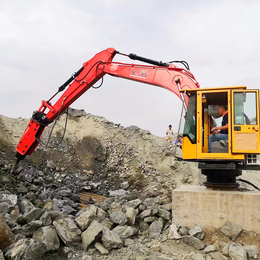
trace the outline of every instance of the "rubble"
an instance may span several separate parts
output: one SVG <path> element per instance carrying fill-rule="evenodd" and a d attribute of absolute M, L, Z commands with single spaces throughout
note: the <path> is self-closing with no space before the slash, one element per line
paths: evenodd
<path fill-rule="evenodd" d="M 60 211 L 49 210 L 45 208 L 40 209 L 34 206 L 23 198 L 17 200 L 17 204 L 13 205 L 19 213 L 18 219 L 19 223 L 14 220 L 11 228 L 8 227 L 12 235 L 10 236 L 11 246 L 7 247 L 8 244 L 3 247 L 6 259 L 32 259 L 29 257 L 39 257 L 36 259 L 42 259 L 46 254 L 60 250 L 63 243 L 68 248 L 81 248 L 82 252 L 91 252 L 95 249 L 103 256 L 107 256 L 112 254 L 113 250 L 118 250 L 135 245 L 141 236 L 143 240 L 142 244 L 146 247 L 159 254 L 157 259 L 165 259 L 161 253 L 161 242 L 171 240 L 179 241 L 192 247 L 198 253 L 192 254 L 192 259 L 208 259 L 207 255 L 214 259 L 228 259 L 227 256 L 233 259 L 246 259 L 247 255 L 254 259 L 259 256 L 258 247 L 253 245 L 244 245 L 232 242 L 233 236 L 230 237 L 230 242 L 225 249 L 219 249 L 214 245 L 206 245 L 199 234 L 205 233 L 201 227 L 197 225 L 191 228 L 173 225 L 168 225 L 168 218 L 162 218 L 160 211 L 162 201 L 159 196 L 152 198 L 128 200 L 119 197 L 106 199 L 102 203 L 104 209 L 98 204 L 90 204 L 78 212 L 76 216 L 70 215 L 65 215 Z M 127 216 L 132 216 L 130 221 L 125 221 L 124 226 L 110 215 L 119 213 L 124 214 Z M 142 226 L 143 220 L 147 215 L 155 219 L 145 226 Z M 7 220 L 13 210 L 11 209 L 3 215 Z M 221 233 L 226 227 L 226 225 L 220 229 Z M 171 208 L 167 211 L 171 216 Z M 236 225 L 233 223 L 228 223 L 228 225 Z M 0 224 L 1 229 L 5 224 Z"/>
<path fill-rule="evenodd" d="M 181 184 L 200 184 L 201 180 L 195 164 L 187 164 L 173 158 L 173 147 L 165 142 L 164 138 L 155 137 L 148 132 L 137 127 L 123 127 L 112 123 L 103 118 L 90 115 L 82 112 L 72 111 L 70 115 L 67 134 L 61 146 L 50 151 L 45 148 L 39 148 L 32 156 L 21 162 L 18 169 L 11 173 L 13 150 L 0 142 L 0 230 L 5 230 L 5 244 L 0 241 L 3 257 L 0 250 L 0 259 L 4 257 L 8 260 L 51 259 L 73 259 L 77 260 L 116 259 L 129 260 L 144 259 L 154 260 L 161 259 L 195 259 L 199 260 L 228 259 L 259 258 L 258 245 L 243 243 L 243 229 L 234 223 L 228 223 L 216 232 L 218 239 L 210 241 L 207 231 L 197 225 L 191 227 L 177 226 L 172 223 L 172 214 L 171 191 Z M 94 197 L 84 202 L 86 206 L 79 211 L 80 193 L 86 191 L 108 197 L 101 202 L 97 202 Z M 17 143 L 8 136 L 11 146 Z M 7 125 L 7 118 L 0 117 L 3 122 Z M 222 238 L 225 242 L 225 247 L 220 244 Z M 58 138 L 61 128 L 55 132 Z M 0 129 L 0 140 L 4 136 Z M 57 125 L 62 125 L 62 117 Z"/>

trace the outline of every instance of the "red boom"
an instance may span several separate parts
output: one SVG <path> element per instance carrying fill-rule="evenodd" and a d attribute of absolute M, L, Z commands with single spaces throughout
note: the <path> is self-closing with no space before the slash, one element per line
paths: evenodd
<path fill-rule="evenodd" d="M 18 159 L 23 159 L 26 155 L 30 155 L 38 145 L 40 137 L 46 125 L 50 123 L 73 103 L 77 99 L 100 79 L 106 74 L 157 86 L 165 88 L 171 91 L 180 97 L 179 89 L 190 89 L 199 88 L 199 84 L 191 73 L 184 69 L 169 65 L 169 67 L 130 64 L 111 62 L 117 52 L 114 48 L 109 48 L 97 54 L 89 61 L 83 64 L 83 68 L 79 71 L 77 76 L 71 80 L 72 82 L 69 87 L 53 106 L 49 101 L 42 101 L 42 104 L 37 113 L 41 118 L 33 116 L 28 125 L 16 148 Z"/>

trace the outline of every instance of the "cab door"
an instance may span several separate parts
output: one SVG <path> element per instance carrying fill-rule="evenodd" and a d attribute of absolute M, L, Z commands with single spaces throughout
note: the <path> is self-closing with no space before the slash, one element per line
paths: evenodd
<path fill-rule="evenodd" d="M 232 90 L 232 107 L 231 116 L 232 120 L 231 129 L 232 153 L 259 153 L 259 106 L 259 90 Z"/>

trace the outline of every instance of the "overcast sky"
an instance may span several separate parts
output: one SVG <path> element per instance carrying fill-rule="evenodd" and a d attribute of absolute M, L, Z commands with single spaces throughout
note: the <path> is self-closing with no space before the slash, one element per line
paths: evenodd
<path fill-rule="evenodd" d="M 142 56 L 161 61 L 184 60 L 188 62 L 191 70 L 201 87 L 234 86 L 246 85 L 249 89 L 259 88 L 260 80 L 260 14 L 260 0 L 225 0 L 221 1 L 167 0 L 79 0 L 75 1 L 71 0 L 0 0 L 0 93 L 1 97 L 0 114 L 15 118 L 19 117 L 30 118 L 32 111 L 39 109 L 42 100 L 48 100 L 69 77 L 97 53 L 109 47 L 113 47 L 123 53 L 135 53 Z M 177 132 L 181 106 L 181 102 L 176 95 L 164 89 L 113 77 L 107 75 L 101 88 L 96 90 L 92 88 L 71 105 L 71 107 L 84 110 L 88 113 L 105 117 L 112 122 L 126 126 L 135 125 L 159 136 L 164 136 L 168 125 L 172 124 L 175 132 Z M 136 62 L 116 55 L 114 61 L 130 63 Z"/>

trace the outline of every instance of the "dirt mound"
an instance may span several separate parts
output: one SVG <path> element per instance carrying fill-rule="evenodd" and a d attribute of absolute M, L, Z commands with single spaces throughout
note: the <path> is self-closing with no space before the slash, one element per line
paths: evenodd
<path fill-rule="evenodd" d="M 174 146 L 166 142 L 164 138 L 153 136 L 149 131 L 143 130 L 135 126 L 125 127 L 113 123 L 101 117 L 88 114 L 81 110 L 69 109 L 68 120 L 65 130 L 66 115 L 61 116 L 57 122 L 51 134 L 52 126 L 47 126 L 41 139 L 45 143 L 49 142 L 49 146 L 56 148 L 49 148 L 39 145 L 32 155 L 27 157 L 25 160 L 37 168 L 47 168 L 47 175 L 49 171 L 55 174 L 60 178 L 65 175 L 86 176 L 86 173 L 91 171 L 91 181 L 97 183 L 101 182 L 96 191 L 104 195 L 108 195 L 109 190 L 121 189 L 120 185 L 124 182 L 128 182 L 130 191 L 135 189 L 141 192 L 154 192 L 158 191 L 170 193 L 173 188 L 185 183 L 196 185 L 200 183 L 200 176 L 195 163 L 187 163 L 176 160 L 174 156 Z M 0 116 L 0 144 L 2 148 L 8 147 L 8 151 L 9 161 L 13 160 L 15 152 L 15 147 L 27 125 L 29 120 L 20 118 L 14 119 Z M 55 147 L 60 141 L 66 129 L 66 132 L 62 142 L 59 146 Z"/>

